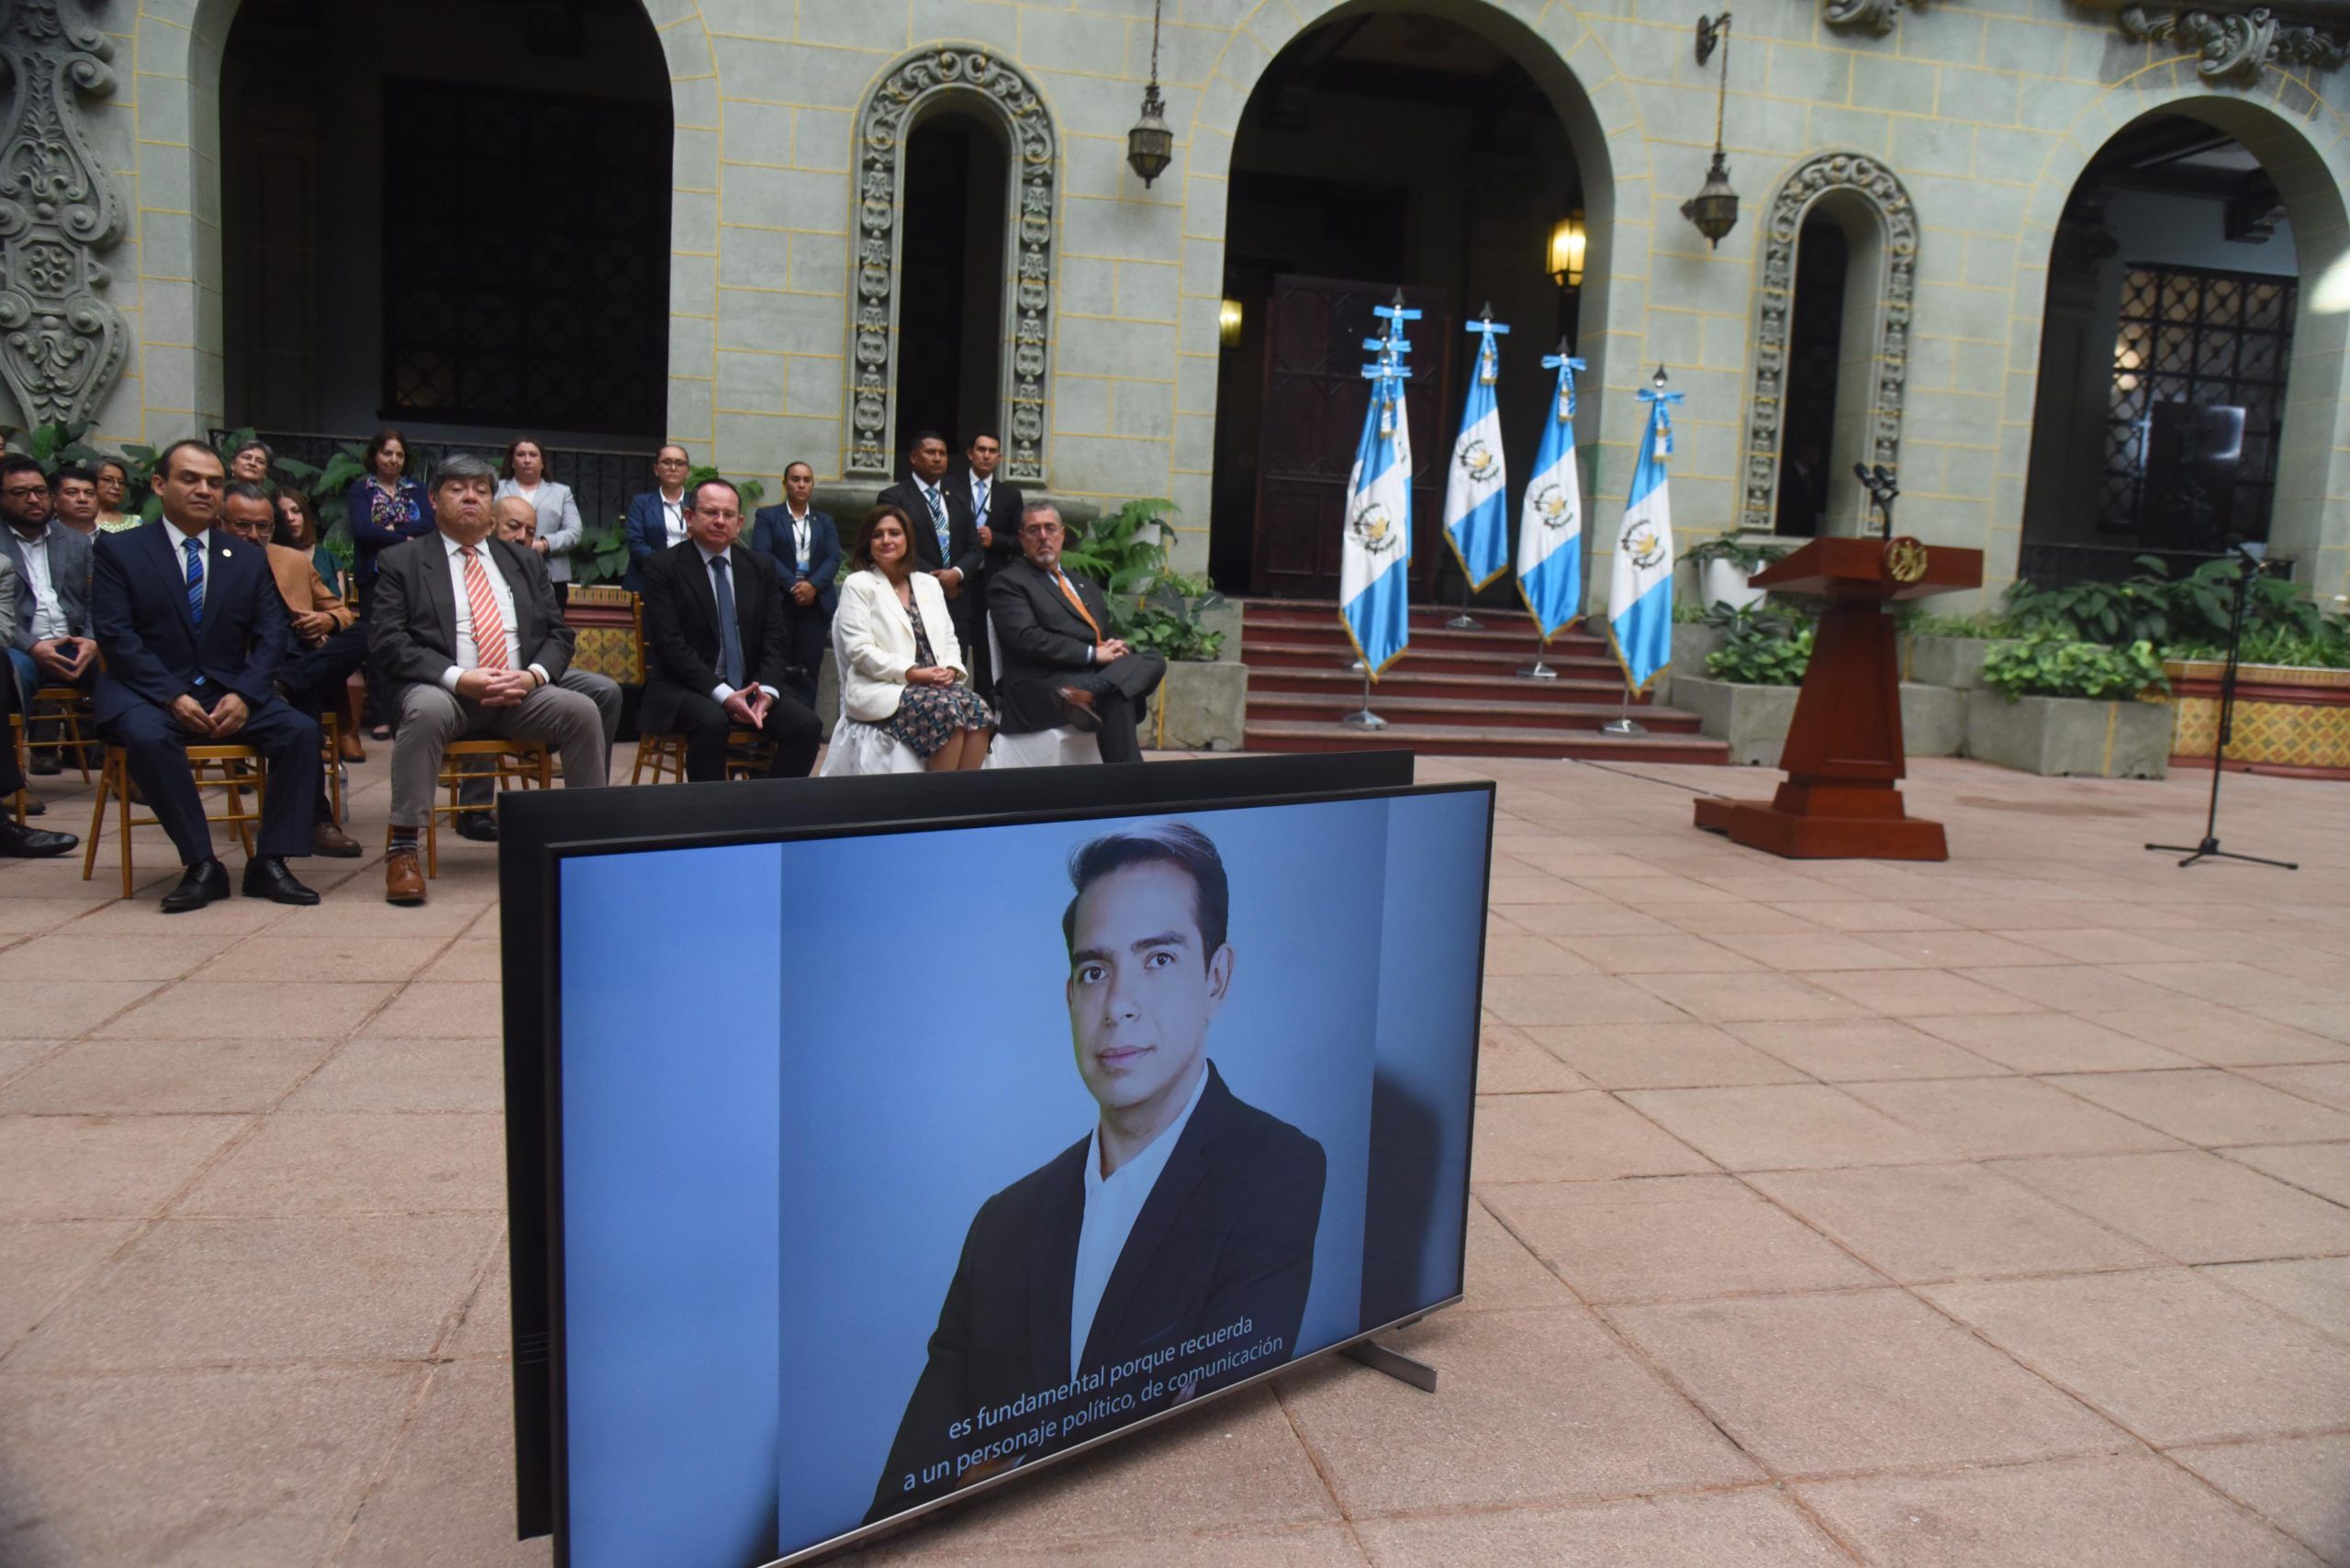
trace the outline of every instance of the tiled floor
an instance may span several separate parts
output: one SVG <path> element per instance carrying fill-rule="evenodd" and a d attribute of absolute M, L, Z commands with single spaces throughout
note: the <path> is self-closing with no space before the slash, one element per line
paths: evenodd
<path fill-rule="evenodd" d="M 1397 1338 L 1443 1374 L 1433 1398 L 1345 1361 L 1304 1368 L 872 1549 L 869 1562 L 1127 1565 L 1796 1565 L 2350 1564 L 2350 790 L 2305 782 L 2232 780 L 2223 827 L 2231 847 L 2306 861 L 2296 873 L 2221 864 L 2183 871 L 2139 845 L 2199 835 L 2204 785 L 2041 781 L 1961 761 L 1918 764 L 1909 799 L 1952 830 L 1947 866 L 1778 862 L 1691 830 L 1690 790 L 1762 786 L 1760 773 L 1502 763 L 1468 1302 Z M 152 910 L 170 870 L 151 829 L 140 897 L 120 904 L 71 864 L 0 864 L 0 1561 L 14 1568 L 543 1564 L 546 1544 L 511 1542 L 493 858 L 453 840 L 425 910 L 383 906 L 377 864 L 309 863 L 328 903 L 299 913 L 241 902 L 169 921 Z M 381 835 L 382 759 L 357 769 L 356 835 Z M 51 788 L 53 825 L 84 829 L 81 790 Z"/>

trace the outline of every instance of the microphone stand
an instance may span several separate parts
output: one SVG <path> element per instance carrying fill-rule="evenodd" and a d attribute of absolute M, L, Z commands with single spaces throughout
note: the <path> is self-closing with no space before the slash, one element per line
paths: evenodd
<path fill-rule="evenodd" d="M 2238 541 L 2231 542 L 2239 561 L 2239 578 L 2231 620 L 2229 644 L 2221 680 L 2220 711 L 2205 834 L 2196 846 L 2146 844 L 2145 850 L 2185 855 L 2178 864 L 2182 869 L 2206 858 L 2225 858 L 2286 869 L 2299 869 L 2299 864 L 2223 850 L 2216 833 L 2216 817 L 2227 749 L 2232 737 L 2232 713 L 2236 697 L 2241 646 L 2252 582 L 2262 571 L 2262 563 Z"/>

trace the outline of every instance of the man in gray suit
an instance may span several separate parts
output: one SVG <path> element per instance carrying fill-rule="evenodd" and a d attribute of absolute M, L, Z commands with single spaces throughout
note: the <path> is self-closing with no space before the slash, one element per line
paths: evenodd
<path fill-rule="evenodd" d="M 0 462 L 0 514 L 8 525 L 0 531 L 0 545 L 16 569 L 16 626 L 9 651 L 23 701 L 20 711 L 29 712 L 33 692 L 42 685 L 88 686 L 94 673 L 96 646 L 88 635 L 92 552 L 89 537 L 52 521 L 48 480 L 39 465 L 28 456 L 12 455 Z"/>
<path fill-rule="evenodd" d="M 460 454 L 442 461 L 427 491 L 435 513 L 436 532 L 390 547 L 380 555 L 368 616 L 371 659 L 392 689 L 400 718 L 392 757 L 391 844 L 386 861 L 386 900 L 397 904 L 423 903 L 426 890 L 418 849 L 447 745 L 472 733 L 543 741 L 560 749 L 566 788 L 599 787 L 606 782 L 605 735 L 595 700 L 555 684 L 569 664 L 576 637 L 562 618 L 545 566 L 535 554 L 493 538 L 495 471 L 480 458 Z"/>

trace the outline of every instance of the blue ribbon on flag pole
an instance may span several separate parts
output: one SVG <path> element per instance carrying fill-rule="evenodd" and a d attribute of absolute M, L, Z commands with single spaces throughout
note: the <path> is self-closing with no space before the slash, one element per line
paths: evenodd
<path fill-rule="evenodd" d="M 1683 401 L 1684 394 L 1643 386 L 1637 395 L 1651 406 L 1612 566 L 1608 632 L 1630 689 L 1642 691 L 1671 658 L 1673 548 L 1666 465 L 1672 449 L 1670 405 Z"/>
<path fill-rule="evenodd" d="M 1493 322 L 1489 315 L 1465 329 L 1480 338 L 1476 373 L 1470 386 L 1448 476 L 1443 516 L 1445 534 L 1472 588 L 1483 588 L 1509 568 L 1509 545 L 1506 507 L 1506 476 L 1496 391 L 1499 364 L 1495 335 L 1508 333 L 1509 327 Z"/>
<path fill-rule="evenodd" d="M 1542 366 L 1557 370 L 1556 394 L 1550 407 L 1522 503 L 1517 554 L 1518 589 L 1545 643 L 1580 619 L 1583 595 L 1582 496 L 1574 446 L 1575 374 L 1586 368 L 1583 361 L 1566 355 L 1562 342 L 1560 353 L 1543 357 Z"/>
<path fill-rule="evenodd" d="M 1374 314 L 1387 323 L 1386 332 L 1363 343 L 1380 356 L 1362 372 L 1373 386 L 1346 494 L 1340 592 L 1340 619 L 1366 669 L 1376 678 L 1404 652 L 1409 641 L 1409 566 L 1411 559 L 1411 455 L 1404 383 L 1408 373 L 1401 358 L 1411 345 L 1402 335 L 1404 321 L 1420 318 L 1422 311 L 1404 308 L 1399 295 L 1395 306 L 1375 308 Z"/>

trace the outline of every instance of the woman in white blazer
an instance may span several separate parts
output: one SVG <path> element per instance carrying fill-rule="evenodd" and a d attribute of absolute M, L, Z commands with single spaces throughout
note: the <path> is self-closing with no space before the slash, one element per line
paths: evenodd
<path fill-rule="evenodd" d="M 911 546 L 911 525 L 903 510 L 885 504 L 867 514 L 848 559 L 853 572 L 842 585 L 832 627 L 845 717 L 879 728 L 912 751 L 931 771 L 979 768 L 985 761 L 996 718 L 968 683 L 968 665 L 956 635 L 944 592 L 930 571 L 917 568 Z"/>
<path fill-rule="evenodd" d="M 515 495 L 532 502 L 537 514 L 536 536 L 531 547 L 543 557 L 559 602 L 566 603 L 572 574 L 567 554 L 584 539 L 584 523 L 572 491 L 563 484 L 544 477 L 545 457 L 542 445 L 532 438 L 518 438 L 510 444 L 505 464 L 506 477 L 498 484 L 493 500 Z"/>

